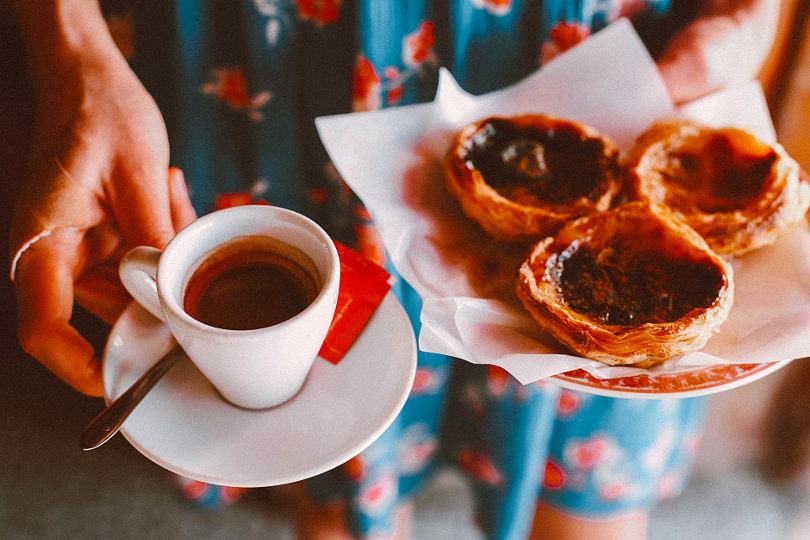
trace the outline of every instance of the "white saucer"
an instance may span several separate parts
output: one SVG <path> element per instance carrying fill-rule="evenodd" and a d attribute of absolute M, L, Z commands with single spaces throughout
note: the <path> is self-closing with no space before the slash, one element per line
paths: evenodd
<path fill-rule="evenodd" d="M 409 395 L 416 369 L 416 344 L 411 324 L 399 301 L 389 292 L 347 354 L 337 366 L 318 358 L 301 392 L 289 401 L 274 408 L 258 411 L 239 408 L 225 402 L 188 359 L 182 360 L 149 393 L 122 426 L 121 432 L 137 450 L 162 467 L 186 477 L 214 484 L 242 487 L 257 487 L 284 484 L 315 476 L 352 458 L 373 442 L 394 420 Z M 123 313 L 113 328 L 105 350 L 104 365 L 104 392 L 108 403 L 127 388 L 174 344 L 166 327 L 134 302 Z"/>

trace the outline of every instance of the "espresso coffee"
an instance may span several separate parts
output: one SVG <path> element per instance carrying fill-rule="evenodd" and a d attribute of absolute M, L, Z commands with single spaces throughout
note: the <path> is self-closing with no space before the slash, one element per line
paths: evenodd
<path fill-rule="evenodd" d="M 184 299 L 184 309 L 190 316 L 207 325 L 224 329 L 245 330 L 267 327 L 286 321 L 301 312 L 313 302 L 321 287 L 315 263 L 305 254 L 293 246 L 274 238 L 255 235 L 237 237 L 207 253 L 192 267 L 186 280 Z"/>

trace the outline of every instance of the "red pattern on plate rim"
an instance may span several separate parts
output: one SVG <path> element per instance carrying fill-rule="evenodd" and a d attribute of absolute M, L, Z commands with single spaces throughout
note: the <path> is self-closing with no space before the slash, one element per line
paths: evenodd
<path fill-rule="evenodd" d="M 636 393 L 650 393 L 655 394 L 666 393 L 690 392 L 728 384 L 753 375 L 774 366 L 777 362 L 765 363 L 716 365 L 706 368 L 676 373 L 654 374 L 643 374 L 627 377 L 607 379 L 599 379 L 580 369 L 556 375 L 554 379 L 588 387 L 619 392 Z"/>

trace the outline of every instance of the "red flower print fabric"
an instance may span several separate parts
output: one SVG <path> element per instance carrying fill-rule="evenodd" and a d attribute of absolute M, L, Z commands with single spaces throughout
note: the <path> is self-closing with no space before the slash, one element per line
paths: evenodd
<path fill-rule="evenodd" d="M 250 94 L 248 90 L 247 78 L 243 69 L 239 68 L 234 69 L 214 68 L 211 72 L 212 80 L 203 84 L 202 89 L 203 94 L 212 95 L 228 105 L 232 109 L 238 111 L 244 111 L 251 120 L 261 121 L 265 118 L 261 110 L 264 105 L 272 98 L 271 92 L 265 90 Z"/>
<path fill-rule="evenodd" d="M 326 25 L 335 23 L 340 17 L 341 0 L 296 0 L 299 16 L 302 20 L 314 22 L 319 25 Z"/>

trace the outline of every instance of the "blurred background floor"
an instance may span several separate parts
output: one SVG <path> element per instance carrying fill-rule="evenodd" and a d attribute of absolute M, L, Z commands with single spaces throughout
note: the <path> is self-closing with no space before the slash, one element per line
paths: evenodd
<path fill-rule="evenodd" d="M 170 474 L 141 455 L 120 435 L 93 452 L 82 452 L 77 441 L 83 428 L 103 406 L 101 400 L 82 397 L 62 384 L 35 362 L 23 356 L 12 342 L 4 340 L 0 379 L 0 539 L 153 539 L 176 538 L 215 539 L 291 539 L 295 537 L 282 512 L 284 502 L 274 488 L 250 490 L 234 504 L 211 511 L 199 510 L 184 499 Z M 681 496 L 657 506 L 651 518 L 649 539 L 654 540 L 693 538 L 764 540 L 810 538 L 810 492 L 800 487 L 777 488 L 764 482 L 755 468 L 763 406 L 781 375 L 776 375 L 715 397 L 706 435 L 691 482 Z M 483 538 L 473 524 L 471 494 L 465 479 L 453 472 L 443 470 L 415 503 L 414 539 L 451 540 Z M 12 328 L 11 320 L 3 328 Z"/>

